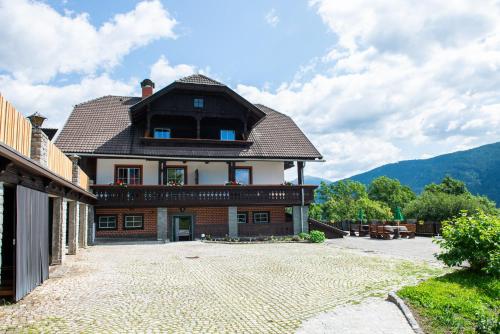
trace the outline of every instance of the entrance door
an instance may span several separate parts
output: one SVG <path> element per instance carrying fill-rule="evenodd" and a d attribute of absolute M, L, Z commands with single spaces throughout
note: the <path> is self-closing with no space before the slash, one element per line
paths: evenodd
<path fill-rule="evenodd" d="M 173 226 L 172 237 L 173 235 L 172 241 L 188 241 L 193 240 L 193 226 L 192 222 L 193 222 L 192 216 L 172 216 L 173 221 L 172 228 Z"/>

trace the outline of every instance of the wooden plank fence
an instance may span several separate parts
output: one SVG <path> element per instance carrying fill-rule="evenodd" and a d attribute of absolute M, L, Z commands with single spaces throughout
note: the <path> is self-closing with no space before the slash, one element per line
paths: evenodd
<path fill-rule="evenodd" d="M 49 141 L 48 146 L 48 168 L 53 172 L 66 179 L 72 183 L 72 161 L 58 148 L 56 146 L 53 142 Z"/>
<path fill-rule="evenodd" d="M 5 98 L 0 95 L 0 141 L 16 150 L 25 156 L 30 157 L 31 151 L 31 123 L 8 102 Z"/>
<path fill-rule="evenodd" d="M 89 178 L 86 173 L 84 173 L 82 169 L 79 166 L 78 170 L 79 176 L 78 181 L 79 179 L 79 183 L 78 185 L 82 188 L 86 190 L 89 190 Z"/>

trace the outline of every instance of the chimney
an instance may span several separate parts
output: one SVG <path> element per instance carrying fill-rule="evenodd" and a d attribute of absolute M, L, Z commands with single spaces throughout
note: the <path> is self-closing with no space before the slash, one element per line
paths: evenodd
<path fill-rule="evenodd" d="M 141 82 L 142 94 L 142 99 L 144 99 L 152 95 L 154 90 L 155 85 L 154 84 L 150 79 L 145 79 Z"/>

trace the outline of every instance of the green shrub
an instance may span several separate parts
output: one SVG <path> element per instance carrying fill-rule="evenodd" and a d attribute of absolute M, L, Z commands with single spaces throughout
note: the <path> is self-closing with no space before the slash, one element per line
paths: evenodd
<path fill-rule="evenodd" d="M 310 235 L 308 233 L 302 232 L 298 234 L 298 237 L 303 240 L 308 240 L 310 239 Z"/>
<path fill-rule="evenodd" d="M 314 231 L 311 231 L 309 236 L 310 236 L 309 240 L 314 243 L 321 243 L 325 241 L 326 237 L 324 232 L 316 230 L 312 230 Z"/>
<path fill-rule="evenodd" d="M 476 271 L 483 271 L 489 274 L 496 275 L 500 275 L 500 217 L 493 215 L 489 215 L 479 211 L 475 214 L 469 215 L 466 211 L 462 211 L 460 215 L 452 220 L 443 222 L 443 226 L 442 239 L 434 241 L 441 247 L 444 252 L 435 256 L 449 266 L 457 266 L 466 261 L 470 264 L 471 270 Z"/>

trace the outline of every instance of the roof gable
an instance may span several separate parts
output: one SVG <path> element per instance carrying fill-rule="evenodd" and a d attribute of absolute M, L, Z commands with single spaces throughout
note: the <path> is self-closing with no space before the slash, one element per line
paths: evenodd
<path fill-rule="evenodd" d="M 176 89 L 196 92 L 219 93 L 225 94 L 227 95 L 238 103 L 242 105 L 251 112 L 259 119 L 265 116 L 264 112 L 225 85 L 208 77 L 198 74 L 188 76 L 177 80 L 146 98 L 131 106 L 130 111 L 131 120 L 134 121 L 135 115 L 139 113 L 148 105 Z"/>

